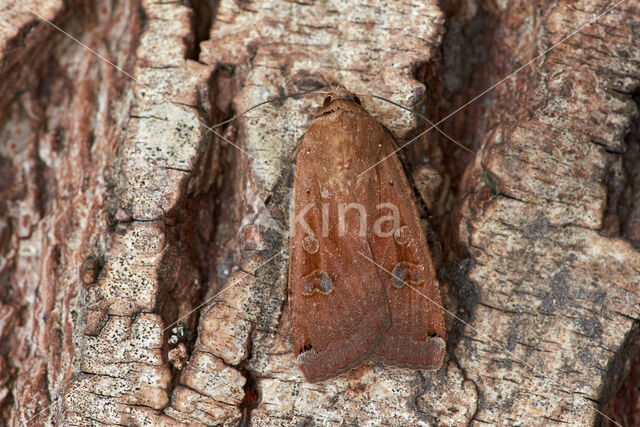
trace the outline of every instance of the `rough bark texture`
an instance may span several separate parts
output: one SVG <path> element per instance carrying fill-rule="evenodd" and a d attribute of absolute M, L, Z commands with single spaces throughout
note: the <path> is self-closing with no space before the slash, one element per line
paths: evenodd
<path fill-rule="evenodd" d="M 288 206 L 292 167 L 286 160 L 323 97 L 291 98 L 265 106 L 218 130 L 233 146 L 206 128 L 273 96 L 339 83 L 355 91 L 376 93 L 424 112 L 437 122 L 613 5 L 604 1 L 548 2 L 513 1 L 407 2 L 288 1 L 98 2 L 42 0 L 23 3 L 8 1 L 0 4 L 0 260 L 0 420 L 9 425 L 333 424 L 379 425 L 549 424 L 638 423 L 638 321 L 640 314 L 640 122 L 637 111 L 640 82 L 640 5 L 628 0 L 443 122 L 441 129 L 476 152 L 466 153 L 433 130 L 401 152 L 423 215 L 448 314 L 447 358 L 437 373 L 391 368 L 372 362 L 329 381 L 307 384 L 297 368 L 289 335 L 286 296 Z M 365 97 L 362 103 L 403 142 L 425 127 L 409 113 Z M 30 12 L 30 8 L 75 38 L 76 42 Z"/>

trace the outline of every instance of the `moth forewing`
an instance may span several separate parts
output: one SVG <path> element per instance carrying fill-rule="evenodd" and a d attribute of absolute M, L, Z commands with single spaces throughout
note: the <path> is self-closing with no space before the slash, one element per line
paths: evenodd
<path fill-rule="evenodd" d="M 326 379 L 360 364 L 373 354 L 392 364 L 427 369 L 438 369 L 444 353 L 445 330 L 439 292 L 425 239 L 407 181 L 397 157 L 393 155 L 367 173 L 362 173 L 393 152 L 393 141 L 383 127 L 364 110 L 351 92 L 339 89 L 316 114 L 299 147 L 292 200 L 290 242 L 289 295 L 292 335 L 302 372 L 309 381 Z M 380 206 L 395 211 L 391 225 L 379 220 Z"/>
<path fill-rule="evenodd" d="M 344 106 L 331 105 L 320 110 L 304 137 L 299 152 L 294 181 L 290 238 L 289 296 L 292 334 L 300 368 L 308 380 L 321 380 L 335 375 L 358 365 L 367 359 L 389 326 L 390 315 L 380 273 L 374 266 L 366 265 L 363 259 L 356 259 L 358 251 L 373 256 L 367 240 L 353 216 L 348 217 L 342 231 L 336 216 L 338 204 L 364 201 L 375 205 L 375 198 L 366 193 L 374 185 L 375 175 L 357 177 L 356 169 L 351 167 L 350 161 L 362 161 L 364 165 L 378 157 L 369 153 L 367 158 L 357 159 L 363 150 L 352 136 L 360 131 L 352 116 L 358 112 L 347 110 L 350 106 L 343 100 Z M 329 218 L 323 222 L 322 216 L 328 212 Z M 305 211 L 304 218 L 299 217 Z"/>
<path fill-rule="evenodd" d="M 387 274 L 384 281 L 391 314 L 391 324 L 379 346 L 375 350 L 375 354 L 385 362 L 398 366 L 434 370 L 441 366 L 445 350 L 446 331 L 439 289 L 428 246 L 412 196 L 410 187 L 398 157 L 394 154 L 377 165 L 374 172 L 378 177 L 382 202 L 397 207 L 400 220 L 396 227 L 381 235 L 376 233 L 371 244 L 376 262 Z M 394 152 L 394 144 L 390 135 L 386 132 L 383 158 Z"/>

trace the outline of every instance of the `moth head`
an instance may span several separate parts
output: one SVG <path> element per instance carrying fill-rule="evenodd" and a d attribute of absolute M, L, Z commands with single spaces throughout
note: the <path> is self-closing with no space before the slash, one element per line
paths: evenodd
<path fill-rule="evenodd" d="M 356 94 L 346 89 L 342 88 L 338 88 L 330 93 L 325 99 L 323 103 L 323 107 L 325 107 L 335 100 L 340 99 L 348 100 L 357 104 L 361 106 L 361 102 Z"/>

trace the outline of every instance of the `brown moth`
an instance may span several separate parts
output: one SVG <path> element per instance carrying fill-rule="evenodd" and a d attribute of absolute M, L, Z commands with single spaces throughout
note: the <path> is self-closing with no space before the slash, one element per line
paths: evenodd
<path fill-rule="evenodd" d="M 409 185 L 401 164 L 394 152 L 395 143 L 390 133 L 361 107 L 358 97 L 345 89 L 330 93 L 299 144 L 293 191 L 290 224 L 289 300 L 291 330 L 300 368 L 308 381 L 324 380 L 356 367 L 372 356 L 394 366 L 433 370 L 440 368 L 444 356 L 446 335 L 442 304 L 433 266 Z M 392 155 L 368 171 L 369 167 Z"/>

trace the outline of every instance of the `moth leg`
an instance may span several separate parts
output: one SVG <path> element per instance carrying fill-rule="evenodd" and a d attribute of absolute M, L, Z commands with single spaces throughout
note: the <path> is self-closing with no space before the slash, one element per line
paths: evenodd
<path fill-rule="evenodd" d="M 287 157 L 288 161 L 292 163 L 295 162 L 296 158 L 297 158 L 301 148 L 303 140 L 304 140 L 304 135 L 303 135 L 297 139 L 299 140 L 297 141 L 295 146 L 288 155 Z"/>

